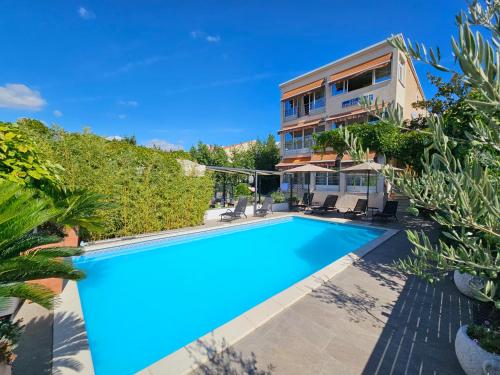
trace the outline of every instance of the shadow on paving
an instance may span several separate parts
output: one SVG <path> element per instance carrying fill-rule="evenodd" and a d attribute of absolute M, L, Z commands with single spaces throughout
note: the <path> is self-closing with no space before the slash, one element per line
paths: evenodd
<path fill-rule="evenodd" d="M 36 317 L 25 323 L 25 331 L 16 350 L 18 355 L 13 367 L 13 375 L 48 374 L 57 375 L 65 368 L 77 371 L 81 370 L 81 363 L 68 357 L 88 348 L 86 333 L 84 325 L 81 319 L 72 314 L 58 314 L 54 315 L 51 313 L 40 317 Z M 53 323 L 59 325 L 60 329 L 66 332 L 72 332 L 71 337 L 53 348 L 53 336 L 52 331 Z M 45 338 L 44 342 L 41 342 L 41 337 Z"/>
<path fill-rule="evenodd" d="M 399 257 L 397 245 L 386 251 L 377 251 L 356 262 L 353 266 L 377 281 L 379 285 L 397 292 L 398 296 L 394 302 L 379 307 L 381 311 L 380 318 L 375 310 L 380 301 L 368 291 L 362 288 L 353 280 L 352 288 L 347 290 L 335 285 L 334 279 L 310 294 L 324 303 L 332 304 L 346 312 L 350 321 L 355 323 L 368 322 L 381 329 L 381 333 L 362 373 L 366 375 L 387 374 L 464 374 L 456 358 L 454 347 L 455 335 L 460 326 L 478 320 L 483 313 L 479 303 L 462 295 L 455 287 L 451 275 L 438 284 L 431 285 L 416 277 L 406 277 L 395 269 L 393 261 Z M 437 233 L 431 224 L 420 219 L 405 216 L 401 221 L 404 227 L 424 229 L 434 240 Z"/>
<path fill-rule="evenodd" d="M 191 373 L 191 375 L 218 375 L 222 374 L 233 375 L 273 375 L 274 367 L 271 363 L 264 368 L 259 368 L 256 356 L 253 352 L 246 356 L 227 345 L 225 341 L 219 344 L 214 340 L 207 341 L 197 340 L 196 350 L 190 349 L 190 356 L 194 358 L 198 368 Z M 201 361 L 199 357 L 208 358 L 208 361 Z"/>

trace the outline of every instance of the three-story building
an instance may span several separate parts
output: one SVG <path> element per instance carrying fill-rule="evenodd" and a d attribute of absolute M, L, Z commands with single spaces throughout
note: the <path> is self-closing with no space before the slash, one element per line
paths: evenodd
<path fill-rule="evenodd" d="M 425 97 L 412 61 L 385 40 L 290 80 L 280 85 L 281 97 L 281 125 L 279 130 L 281 149 L 281 160 L 277 168 L 282 171 L 308 163 L 312 163 L 329 168 L 339 168 L 340 164 L 349 164 L 348 156 L 341 156 L 331 151 L 313 152 L 314 134 L 355 123 L 361 123 L 375 121 L 362 104 L 360 99 L 364 98 L 369 102 L 395 103 L 402 113 L 404 120 L 418 116 L 418 112 L 411 105 Z M 366 192 L 366 186 L 348 186 L 353 181 L 340 181 L 343 177 L 337 173 L 318 173 L 308 182 L 315 191 L 341 191 L 342 182 L 350 192 Z M 295 183 L 300 185 L 305 183 L 306 175 L 297 175 Z M 285 176 L 284 184 L 288 183 Z"/>

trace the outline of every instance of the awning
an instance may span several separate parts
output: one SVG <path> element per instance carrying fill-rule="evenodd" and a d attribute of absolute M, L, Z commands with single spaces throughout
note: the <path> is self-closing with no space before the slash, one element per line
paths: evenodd
<path fill-rule="evenodd" d="M 285 100 L 294 96 L 316 89 L 322 86 L 324 82 L 324 78 L 319 80 L 315 81 L 306 85 L 302 86 L 286 92 L 282 94 L 281 100 Z"/>
<path fill-rule="evenodd" d="M 281 162 L 275 166 L 282 169 L 301 166 L 307 164 L 325 164 L 329 165 L 337 163 L 338 159 L 337 160 L 338 154 L 332 151 L 326 151 L 324 152 L 320 152 L 314 153 L 310 156 L 302 156 L 295 157 L 283 158 Z M 342 155 L 341 162 L 343 163 L 347 162 L 349 163 L 353 162 L 352 158 L 348 154 Z M 369 159 L 373 160 L 375 156 L 376 152 L 369 152 Z"/>
<path fill-rule="evenodd" d="M 338 81 L 349 77 L 363 72 L 369 70 L 381 67 L 389 64 L 391 60 L 392 54 L 393 53 L 389 53 L 384 55 L 353 67 L 340 72 L 334 74 L 329 77 L 329 81 L 330 83 Z"/>
<path fill-rule="evenodd" d="M 299 123 L 293 126 L 287 127 L 282 129 L 278 131 L 278 134 L 286 133 L 286 132 L 304 128 L 310 127 L 314 126 L 318 124 L 322 121 L 325 121 L 322 119 L 317 119 L 319 120 L 315 120 L 306 122 Z"/>

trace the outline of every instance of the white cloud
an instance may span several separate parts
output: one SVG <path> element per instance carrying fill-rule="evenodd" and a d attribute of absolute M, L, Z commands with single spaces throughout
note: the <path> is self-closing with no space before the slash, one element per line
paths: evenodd
<path fill-rule="evenodd" d="M 164 151 L 170 151 L 183 150 L 183 146 L 179 144 L 174 144 L 162 139 L 151 139 L 146 145 L 146 147 L 160 149 Z"/>
<path fill-rule="evenodd" d="M 136 101 L 132 100 L 119 100 L 118 103 L 119 105 L 132 107 L 136 107 L 140 104 Z"/>
<path fill-rule="evenodd" d="M 211 43 L 217 43 L 221 41 L 221 37 L 218 35 L 211 35 L 205 32 L 201 31 L 191 31 L 191 33 L 190 34 L 193 39 L 203 39 L 208 42 Z"/>
<path fill-rule="evenodd" d="M 95 13 L 81 6 L 80 6 L 78 10 L 78 13 L 81 18 L 85 20 L 95 19 L 96 17 Z"/>
<path fill-rule="evenodd" d="M 54 110 L 53 113 L 55 117 L 62 117 L 63 115 L 63 113 L 59 110 Z"/>
<path fill-rule="evenodd" d="M 29 87 L 23 84 L 9 84 L 9 83 L 4 86 L 0 86 L 0 108 L 11 108 L 22 109 L 39 110 L 47 103 L 41 96 L 40 92 L 29 88 Z"/>
<path fill-rule="evenodd" d="M 127 118 L 127 115 L 125 114 L 120 114 L 117 116 L 119 119 L 123 119 L 122 120 Z"/>

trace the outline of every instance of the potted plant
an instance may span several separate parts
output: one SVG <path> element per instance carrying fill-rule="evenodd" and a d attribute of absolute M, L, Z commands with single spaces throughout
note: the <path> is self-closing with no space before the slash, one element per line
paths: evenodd
<path fill-rule="evenodd" d="M 11 375 L 11 366 L 16 357 L 14 350 L 23 331 L 22 321 L 20 320 L 13 322 L 8 319 L 0 319 L 0 375 Z"/>
<path fill-rule="evenodd" d="M 453 279 L 456 286 L 459 291 L 467 297 L 474 298 L 478 300 L 482 300 L 480 296 L 479 291 L 484 288 L 485 284 L 484 279 L 478 276 L 475 276 L 467 272 L 462 272 L 458 269 L 454 271 Z"/>
<path fill-rule="evenodd" d="M 484 324 L 474 324 L 461 326 L 457 333 L 455 341 L 455 349 L 458 360 L 461 366 L 467 375 L 500 374 L 500 327 L 496 326 L 489 321 L 484 321 Z"/>

